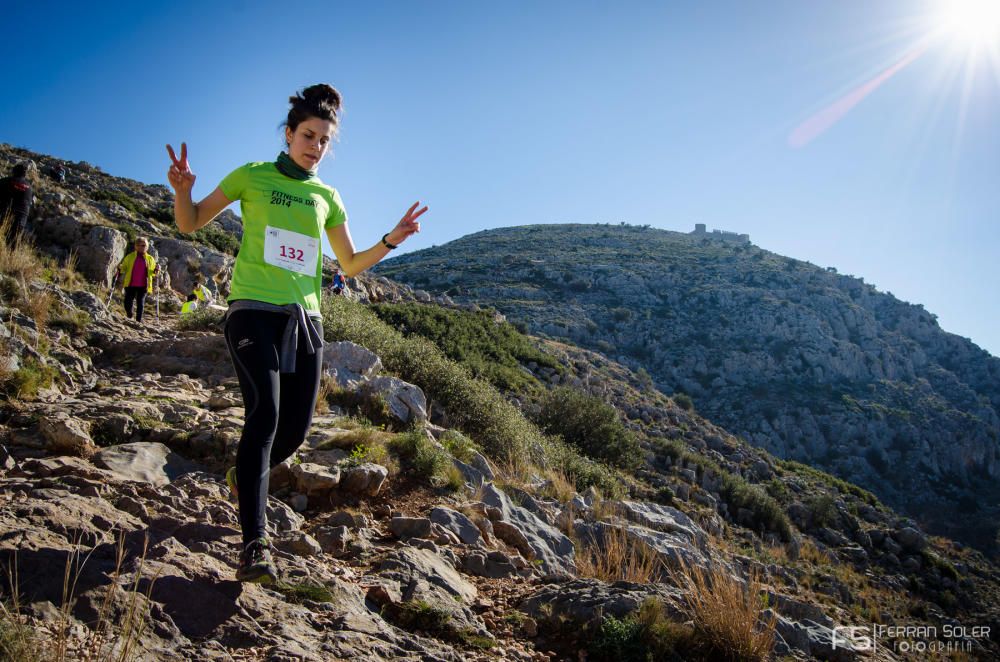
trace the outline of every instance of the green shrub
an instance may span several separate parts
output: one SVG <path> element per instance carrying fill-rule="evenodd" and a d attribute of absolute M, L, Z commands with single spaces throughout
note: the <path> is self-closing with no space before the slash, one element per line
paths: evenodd
<path fill-rule="evenodd" d="M 350 389 L 341 387 L 331 379 L 328 383 L 322 384 L 319 396 L 328 404 L 337 406 L 351 414 L 371 422 L 375 426 L 384 429 L 391 429 L 400 423 L 393 415 L 387 399 L 383 393 L 367 389 Z"/>
<path fill-rule="evenodd" d="M 960 578 L 960 575 L 956 568 L 946 559 L 926 548 L 920 552 L 926 566 L 937 568 L 942 577 L 945 577 L 957 582 Z"/>
<path fill-rule="evenodd" d="M 478 450 L 474 442 L 466 436 L 455 430 L 447 430 L 441 436 L 439 441 L 452 456 L 461 461 L 467 463 L 471 461 L 474 455 Z"/>
<path fill-rule="evenodd" d="M 491 311 L 456 311 L 435 306 L 411 304 L 381 304 L 373 306 L 372 310 L 389 325 L 402 331 L 404 336 L 416 335 L 428 339 L 440 348 L 447 357 L 464 365 L 477 377 L 485 379 L 501 390 L 512 391 L 538 390 L 541 386 L 539 381 L 521 367 L 530 362 L 550 367 L 562 372 L 563 368 L 556 359 L 542 352 L 522 333 L 509 323 L 497 323 Z"/>
<path fill-rule="evenodd" d="M 454 486 L 454 474 L 450 471 L 454 466 L 448 453 L 443 449 L 438 447 L 428 438 L 423 430 L 416 429 L 408 432 L 399 434 L 389 441 L 389 448 L 403 459 L 412 474 L 435 487 Z M 455 489 L 462 487 L 460 482 Z"/>
<path fill-rule="evenodd" d="M 97 189 L 90 194 L 92 200 L 99 201 L 115 202 L 142 219 L 148 215 L 148 211 L 146 207 L 123 192 L 119 191 L 104 189 Z"/>
<path fill-rule="evenodd" d="M 440 403 L 463 431 L 475 438 L 492 457 L 515 462 L 529 458 L 540 450 L 541 436 L 525 418 L 490 385 L 474 378 L 468 369 L 451 361 L 432 342 L 420 337 L 407 338 L 359 304 L 337 297 L 324 300 L 323 307 L 325 333 L 328 340 L 348 340 L 364 346 L 378 355 L 386 368 L 422 388 L 429 398 Z"/>
<path fill-rule="evenodd" d="M 420 600 L 394 603 L 395 610 L 394 619 L 398 625 L 409 630 L 421 630 L 434 633 L 439 633 L 447 629 L 451 623 L 452 619 L 451 613 L 444 609 Z"/>
<path fill-rule="evenodd" d="M 226 312 L 206 307 L 204 308 L 199 308 L 188 314 L 182 315 L 177 322 L 176 328 L 180 330 L 195 331 L 199 330 L 221 332 L 223 328 L 225 313 Z"/>
<path fill-rule="evenodd" d="M 808 477 L 836 490 L 844 495 L 852 495 L 877 508 L 882 508 L 881 504 L 874 494 L 858 486 L 843 480 L 825 472 L 792 460 L 779 460 L 778 465 L 783 469 L 804 477 Z"/>
<path fill-rule="evenodd" d="M 23 360 L 20 368 L 6 376 L 0 385 L 0 389 L 8 397 L 24 400 L 32 400 L 36 398 L 40 390 L 51 387 L 58 374 L 56 369 L 40 362 L 33 357 L 29 356 Z"/>
<path fill-rule="evenodd" d="M 767 493 L 777 500 L 780 504 L 785 505 L 789 504 L 792 500 L 792 496 L 790 491 L 783 481 L 777 478 L 773 478 L 766 483 L 765 486 Z"/>
<path fill-rule="evenodd" d="M 630 309 L 622 307 L 612 308 L 609 312 L 614 320 L 620 322 L 628 321 L 632 317 L 633 313 Z"/>
<path fill-rule="evenodd" d="M 740 476 L 729 472 L 707 457 L 691 451 L 680 441 L 674 440 L 653 439 L 654 452 L 658 455 L 669 457 L 673 463 L 682 463 L 696 466 L 700 475 L 707 473 L 719 476 L 720 482 L 719 493 L 728 505 L 731 513 L 740 507 L 750 511 L 752 515 L 751 527 L 778 533 L 785 542 L 791 539 L 791 525 L 786 514 L 777 500 L 758 485 L 752 485 Z M 781 488 L 787 490 L 782 484 Z"/>
<path fill-rule="evenodd" d="M 540 412 L 536 420 L 540 428 L 548 434 L 557 435 L 590 457 L 604 461 L 612 465 L 631 470 L 641 465 L 643 458 L 641 448 L 635 436 L 625 428 L 614 408 L 602 399 L 572 388 L 562 387 L 548 392 L 542 399 Z"/>
<path fill-rule="evenodd" d="M 609 617 L 602 622 L 588 645 L 589 658 L 595 662 L 659 662 L 704 659 L 698 652 L 695 645 L 695 632 L 691 627 L 669 621 L 660 602 L 650 597 L 635 612 L 622 619 Z"/>
<path fill-rule="evenodd" d="M 682 409 L 689 411 L 694 411 L 694 403 L 690 396 L 682 392 L 678 392 L 673 397 L 674 402 Z"/>
<path fill-rule="evenodd" d="M 238 254 L 240 246 L 240 240 L 233 234 L 224 230 L 221 226 L 214 222 L 212 222 L 187 236 L 187 238 L 192 239 L 200 243 L 210 246 L 223 253 L 235 256 Z"/>
<path fill-rule="evenodd" d="M 813 495 L 806 503 L 814 527 L 826 527 L 835 524 L 838 519 L 838 513 L 836 507 L 834 498 L 829 494 L 823 494 Z"/>
<path fill-rule="evenodd" d="M 388 460 L 386 448 L 378 444 L 371 445 L 359 444 L 352 449 L 350 455 L 342 462 L 346 466 L 358 466 L 367 463 L 372 463 L 382 465 L 386 465 Z"/>
<path fill-rule="evenodd" d="M 729 506 L 731 512 L 734 507 L 748 509 L 752 515 L 751 525 L 756 529 L 762 529 L 778 533 L 785 542 L 791 540 L 791 525 L 784 511 L 775 499 L 766 493 L 760 486 L 747 483 L 744 479 L 736 475 L 721 471 L 722 481 L 720 493 Z"/>
<path fill-rule="evenodd" d="M 626 491 L 625 486 L 609 469 L 602 464 L 584 456 L 575 448 L 571 446 L 560 438 L 550 436 L 543 439 L 543 447 L 548 466 L 556 467 L 572 481 L 577 491 L 582 492 L 591 486 L 598 488 L 603 495 L 612 498 L 624 498 Z"/>

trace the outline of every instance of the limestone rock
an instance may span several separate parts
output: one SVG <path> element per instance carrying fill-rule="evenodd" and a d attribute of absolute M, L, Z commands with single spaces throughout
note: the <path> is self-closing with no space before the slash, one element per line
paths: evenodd
<path fill-rule="evenodd" d="M 393 517 L 390 521 L 389 527 L 391 532 L 397 537 L 402 539 L 406 539 L 415 537 L 420 538 L 425 538 L 431 534 L 431 520 L 426 518 L 398 517 Z"/>
<path fill-rule="evenodd" d="M 95 454 L 91 460 L 96 466 L 110 470 L 122 479 L 147 482 L 156 485 L 165 485 L 184 474 L 200 470 L 196 464 L 173 452 L 162 443 L 138 442 L 117 445 L 103 449 Z"/>
<path fill-rule="evenodd" d="M 425 420 L 427 416 L 426 409 L 426 398 L 420 388 L 395 377 L 382 376 L 371 379 L 364 383 L 363 392 L 370 394 L 376 394 L 385 399 L 392 415 L 402 422 L 406 423 L 417 420 Z"/>
<path fill-rule="evenodd" d="M 487 484 L 484 489 L 483 502 L 501 511 L 503 520 L 518 528 L 530 547 L 534 557 L 540 564 L 542 571 L 551 574 L 559 573 L 576 574 L 574 558 L 575 552 L 572 542 L 561 532 L 553 526 L 544 522 L 530 511 L 513 503 L 507 495 L 493 484 Z M 497 524 L 494 520 L 494 530 Z"/>
<path fill-rule="evenodd" d="M 323 349 L 323 367 L 324 373 L 334 378 L 340 387 L 351 389 L 357 388 L 360 383 L 377 375 L 382 369 L 382 363 L 378 356 L 369 350 L 351 342 L 342 341 L 326 343 Z"/>
<path fill-rule="evenodd" d="M 385 467 L 372 463 L 366 463 L 362 465 L 344 468 L 341 473 L 339 490 L 344 493 L 361 495 L 370 497 L 378 494 L 388 475 L 388 471 Z"/>
<path fill-rule="evenodd" d="M 431 510 L 430 517 L 430 521 L 441 525 L 453 533 L 465 544 L 474 544 L 482 540 L 481 532 L 474 522 L 465 515 L 457 511 L 444 507 L 436 507 Z"/>
<path fill-rule="evenodd" d="M 39 422 L 39 431 L 48 444 L 49 448 L 55 452 L 84 456 L 89 456 L 97 450 L 89 431 L 89 422 L 74 418 L 64 412 L 56 412 L 49 416 L 42 418 Z"/>

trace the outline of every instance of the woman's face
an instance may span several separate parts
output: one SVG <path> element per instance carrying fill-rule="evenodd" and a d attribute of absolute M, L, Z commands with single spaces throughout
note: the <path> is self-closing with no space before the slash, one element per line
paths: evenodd
<path fill-rule="evenodd" d="M 288 144 L 289 155 L 296 164 L 305 169 L 309 170 L 317 168 L 320 162 L 327 152 L 332 138 L 335 127 L 332 121 L 311 117 L 299 123 L 294 132 L 286 126 L 286 140 Z"/>

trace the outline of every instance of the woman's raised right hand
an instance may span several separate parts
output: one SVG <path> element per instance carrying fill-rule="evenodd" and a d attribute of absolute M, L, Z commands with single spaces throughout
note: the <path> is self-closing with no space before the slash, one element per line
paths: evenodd
<path fill-rule="evenodd" d="M 188 161 L 186 143 L 182 142 L 180 159 L 178 159 L 171 145 L 166 145 L 167 150 L 173 164 L 168 171 L 168 180 L 170 184 L 174 189 L 176 193 L 190 193 L 196 180 L 196 176 L 191 170 Z"/>

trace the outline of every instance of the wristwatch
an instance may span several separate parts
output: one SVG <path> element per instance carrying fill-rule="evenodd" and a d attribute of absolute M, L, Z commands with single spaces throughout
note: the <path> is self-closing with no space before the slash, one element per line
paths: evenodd
<path fill-rule="evenodd" d="M 388 233 L 387 233 L 381 238 L 381 243 L 387 248 L 391 250 L 396 249 L 398 246 L 391 243 L 387 241 Z"/>

